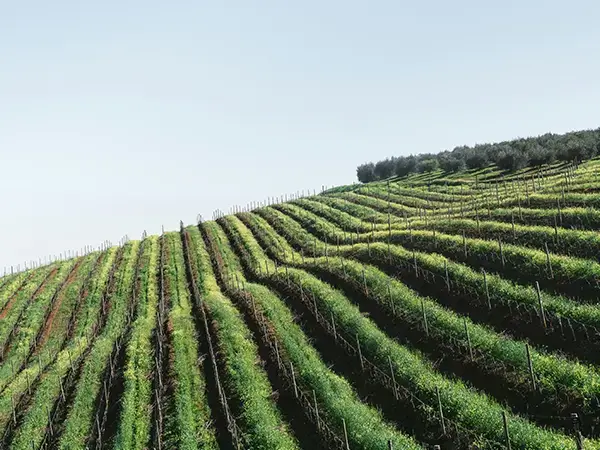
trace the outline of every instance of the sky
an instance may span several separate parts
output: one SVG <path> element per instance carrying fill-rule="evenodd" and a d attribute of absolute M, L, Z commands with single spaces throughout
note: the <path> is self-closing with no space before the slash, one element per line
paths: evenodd
<path fill-rule="evenodd" d="M 600 2 L 590 1 L 383 1 L 202 1 L 105 0 L 100 2 L 0 0 L 0 268 L 111 240 L 115 243 L 124 235 L 138 239 L 144 230 L 151 234 L 195 222 L 197 214 L 210 219 L 213 211 L 292 192 L 355 182 L 357 164 L 413 153 L 444 151 L 456 146 L 600 127 L 600 26 Z"/>

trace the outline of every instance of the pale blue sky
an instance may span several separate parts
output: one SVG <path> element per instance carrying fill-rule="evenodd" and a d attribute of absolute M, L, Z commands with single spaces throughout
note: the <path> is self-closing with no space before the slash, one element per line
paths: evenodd
<path fill-rule="evenodd" d="M 293 191 L 354 182 L 356 165 L 393 155 L 439 151 L 460 145 L 599 126 L 600 110 L 600 1 L 420 1 L 173 1 L 0 1 L 0 176 L 1 202 L 0 267 L 110 239 L 116 242 L 124 233 L 137 238 L 145 228 L 151 233 L 176 228 L 180 219 L 193 223 L 198 212 L 209 218 L 213 210 Z"/>

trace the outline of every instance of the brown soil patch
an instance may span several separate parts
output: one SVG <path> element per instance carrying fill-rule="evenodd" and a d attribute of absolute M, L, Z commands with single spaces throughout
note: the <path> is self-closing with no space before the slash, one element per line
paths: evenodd
<path fill-rule="evenodd" d="M 38 288 L 34 294 L 33 298 L 37 297 L 38 294 L 44 290 L 49 281 L 55 276 L 58 271 L 58 268 L 54 267 L 52 270 L 48 275 L 43 281 L 39 288 Z"/>
<path fill-rule="evenodd" d="M 45 322 L 42 333 L 39 340 L 37 347 L 38 351 L 46 342 L 49 336 L 53 326 L 55 318 L 61 306 L 64 299 L 65 293 L 66 288 L 70 285 L 78 274 L 79 268 L 82 262 L 82 258 L 80 258 L 71 272 L 55 301 L 51 311 Z"/>
<path fill-rule="evenodd" d="M 9 302 L 5 305 L 4 306 L 0 312 L 0 319 L 3 319 L 7 314 L 7 310 L 10 310 L 14 301 L 14 299 L 18 293 L 22 290 L 27 283 L 31 277 L 31 275 L 29 275 L 23 280 L 15 292 L 12 293 L 10 297 Z"/>
<path fill-rule="evenodd" d="M 6 304 L 4 308 L 0 313 L 0 319 L 4 319 L 8 314 L 12 308 L 17 295 L 24 287 L 28 283 L 24 282 L 19 288 L 12 296 L 8 303 Z M 49 279 L 53 277 L 57 273 L 57 268 L 54 268 L 47 276 L 38 290 L 37 290 L 35 295 L 43 290 Z"/>
<path fill-rule="evenodd" d="M 0 320 L 5 318 L 8 313 L 11 310 L 16 297 L 16 294 L 14 294 L 4 308 L 0 313 Z"/>

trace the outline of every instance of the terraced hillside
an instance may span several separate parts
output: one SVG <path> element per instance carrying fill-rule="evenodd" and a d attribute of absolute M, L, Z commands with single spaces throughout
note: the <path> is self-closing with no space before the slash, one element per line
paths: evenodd
<path fill-rule="evenodd" d="M 169 232 L 0 278 L 0 442 L 3 449 L 226 449 L 435 449 L 600 449 L 600 209 L 600 159 L 578 165 L 561 164 L 504 175 L 493 168 L 447 176 L 438 172 L 364 185 L 341 187 L 313 196 L 273 203 Z"/>

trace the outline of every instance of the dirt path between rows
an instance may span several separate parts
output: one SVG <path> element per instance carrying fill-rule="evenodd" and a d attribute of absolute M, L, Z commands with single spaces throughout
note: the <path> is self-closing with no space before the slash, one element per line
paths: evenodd
<path fill-rule="evenodd" d="M 11 310 L 14 303 L 19 292 L 25 287 L 27 283 L 22 284 L 18 290 L 14 293 L 9 301 L 0 313 L 0 320 L 5 318 Z M 48 281 L 56 274 L 58 268 L 54 268 L 46 277 L 43 283 L 37 291 L 36 295 L 43 290 Z"/>
<path fill-rule="evenodd" d="M 80 258 L 71 272 L 63 287 L 62 288 L 44 325 L 44 327 L 37 346 L 38 349 L 42 348 L 49 336 L 52 329 L 55 318 L 61 306 L 65 296 L 65 291 L 72 282 L 74 278 L 78 275 L 79 267 L 84 259 Z"/>

